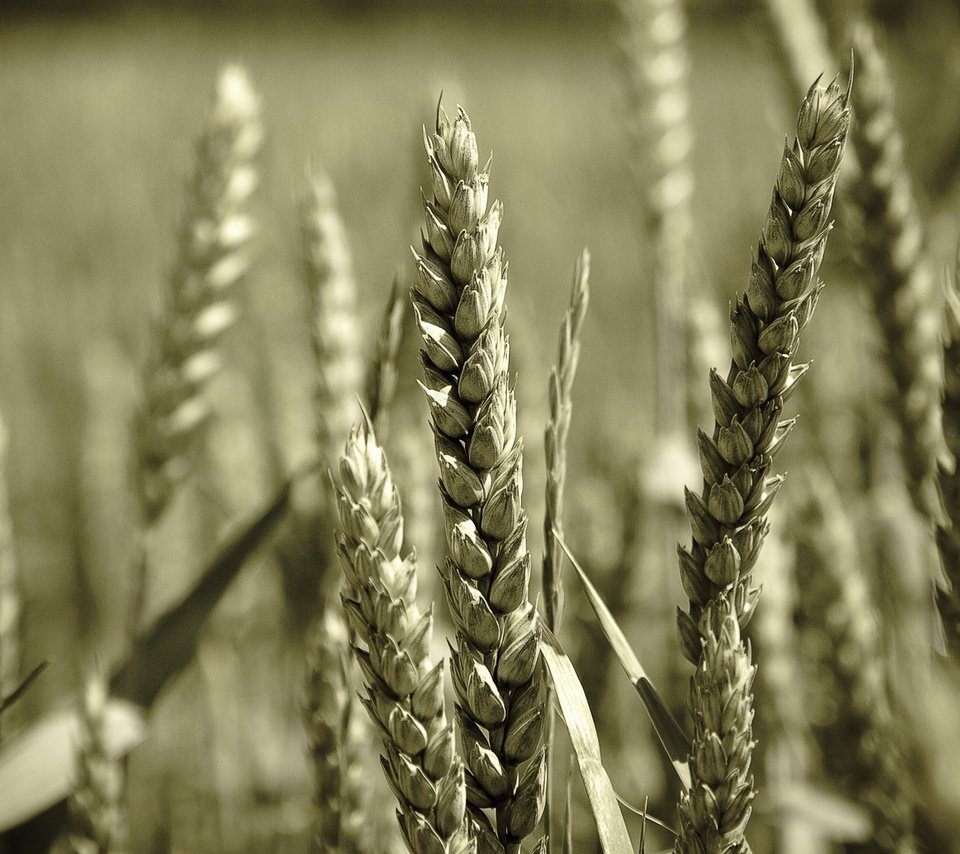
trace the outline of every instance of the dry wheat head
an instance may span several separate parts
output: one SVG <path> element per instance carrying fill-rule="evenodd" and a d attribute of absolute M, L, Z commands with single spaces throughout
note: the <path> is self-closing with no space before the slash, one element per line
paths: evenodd
<path fill-rule="evenodd" d="M 422 252 L 416 253 L 418 276 L 411 295 L 423 345 L 423 386 L 431 412 L 439 464 L 448 557 L 441 568 L 450 609 L 457 629 L 452 668 L 471 813 L 482 850 L 517 852 L 523 839 L 534 832 L 544 807 L 545 757 L 542 742 L 544 716 L 537 612 L 529 600 L 530 557 L 526 545 L 527 517 L 521 506 L 523 446 L 516 429 L 516 403 L 508 373 L 509 345 L 504 329 L 507 264 L 497 240 L 503 210 L 499 201 L 486 205 L 490 162 L 480 167 L 476 137 L 462 108 L 452 120 L 439 108 L 434 132 L 424 134 L 433 192 L 426 202 Z M 486 817 L 485 809 L 496 810 L 495 824 Z"/>
<path fill-rule="evenodd" d="M 686 490 L 686 505 L 693 535 L 692 548 L 679 548 L 681 579 L 690 605 L 677 613 L 682 652 L 696 666 L 691 697 L 695 729 L 691 758 L 692 785 L 680 802 L 681 830 L 678 852 L 745 851 L 745 831 L 754 794 L 750 763 L 753 744 L 750 652 L 738 636 L 753 614 L 760 593 L 751 576 L 767 529 L 766 514 L 783 480 L 770 474 L 772 464 L 795 420 L 780 421 L 784 405 L 808 366 L 793 364 L 802 332 L 813 314 L 821 289 L 817 276 L 830 227 L 829 215 L 850 118 L 849 93 L 836 80 L 825 88 L 814 83 L 800 107 L 794 143 L 785 147 L 774 192 L 745 292 L 731 311 L 732 364 L 726 378 L 712 371 L 710 383 L 716 422 L 712 436 L 698 430 L 698 444 L 704 483 L 702 493 Z M 740 685 L 735 715 L 715 715 L 713 686 Z M 731 611 L 739 629 L 729 627 Z"/>
<path fill-rule="evenodd" d="M 463 768 L 454 752 L 454 730 L 444 714 L 443 664 L 430 661 L 433 610 L 421 614 L 416 603 L 416 566 L 413 554 L 402 556 L 403 524 L 399 497 L 383 453 L 368 425 L 353 428 L 341 459 L 336 489 L 340 520 L 337 538 L 344 575 L 342 601 L 354 639 L 354 652 L 368 690 L 361 698 L 383 740 L 382 768 L 399 802 L 398 821 L 411 854 L 475 852 L 466 817 L 466 791 Z"/>

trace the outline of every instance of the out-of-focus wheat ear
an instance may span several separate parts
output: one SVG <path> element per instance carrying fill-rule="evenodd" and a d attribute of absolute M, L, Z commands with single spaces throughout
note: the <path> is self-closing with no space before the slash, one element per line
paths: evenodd
<path fill-rule="evenodd" d="M 947 648 L 952 656 L 960 658 L 960 473 L 956 464 L 960 461 L 960 249 L 958 249 L 956 266 L 946 285 L 944 336 L 943 346 L 944 360 L 944 380 L 942 402 L 944 434 L 948 449 L 954 458 L 954 465 L 941 465 L 939 473 L 939 489 L 947 521 L 937 528 L 937 542 L 944 577 L 936 591 L 936 601 L 943 627 Z"/>
<path fill-rule="evenodd" d="M 20 639 L 22 602 L 7 482 L 8 433 L 5 423 L 0 419 L 0 699 L 12 696 L 21 683 Z"/>
<path fill-rule="evenodd" d="M 356 317 L 356 284 L 346 230 L 337 206 L 335 190 L 329 176 L 315 171 L 301 206 L 301 221 L 305 284 L 310 302 L 312 319 L 311 338 L 315 358 L 316 378 L 314 397 L 317 446 L 321 459 L 332 465 L 337 459 L 352 424 L 359 418 L 358 401 L 363 382 L 363 362 Z"/>
<path fill-rule="evenodd" d="M 566 476 L 567 440 L 573 404 L 572 393 L 579 357 L 581 332 L 589 301 L 589 283 L 590 255 L 588 249 L 583 249 L 576 263 L 570 301 L 560 329 L 557 361 L 551 371 L 549 382 L 549 416 L 544 435 L 546 466 L 544 530 L 544 551 L 542 578 L 546 624 L 556 633 L 562 615 L 563 593 L 561 572 L 563 557 L 560 541 L 563 534 L 563 496 Z M 551 831 L 550 822 L 552 786 L 552 733 L 554 721 L 550 692 L 548 696 L 547 749 L 547 789 L 544 814 L 545 830 L 549 837 Z"/>
<path fill-rule="evenodd" d="M 431 413 L 440 475 L 447 553 L 441 572 L 458 637 L 452 653 L 452 669 L 467 776 L 467 793 L 477 834 L 511 854 L 517 854 L 524 839 L 534 834 L 543 811 L 545 774 L 543 690 L 546 682 L 540 657 L 540 630 L 536 611 L 529 598 L 530 558 L 526 542 L 527 516 L 521 505 L 523 446 L 516 427 L 516 403 L 509 373 L 509 342 L 504 329 L 508 265 L 497 239 L 504 208 L 498 200 L 487 207 L 490 161 L 481 166 L 476 138 L 466 112 L 460 107 L 452 120 L 438 107 L 435 131 L 424 134 L 433 195 L 426 200 L 422 252 L 416 253 L 418 270 L 411 294 L 423 346 L 424 389 Z M 495 823 L 482 811 L 495 809 Z"/>
<path fill-rule="evenodd" d="M 690 62 L 686 35 L 687 23 L 683 0 L 617 0 L 624 24 L 622 35 L 622 53 L 628 81 L 627 90 L 630 103 L 630 123 L 635 143 L 636 171 L 644 207 L 653 263 L 651 273 L 656 324 L 657 395 L 658 433 L 669 434 L 686 428 L 685 316 L 693 229 L 692 202 L 694 179 L 692 164 L 693 132 L 690 117 Z"/>
<path fill-rule="evenodd" d="M 754 787 L 751 773 L 752 735 L 752 668 L 749 649 L 740 641 L 740 631 L 754 614 L 760 591 L 753 583 L 753 570 L 768 527 L 766 515 L 784 478 L 771 475 L 772 464 L 795 421 L 781 421 L 782 410 L 808 366 L 794 364 L 801 336 L 816 307 L 822 286 L 817 278 L 830 227 L 830 210 L 850 119 L 849 88 L 835 80 L 824 88 L 815 82 L 800 106 L 794 142 L 784 148 L 780 169 L 746 289 L 731 311 L 732 363 L 725 379 L 714 370 L 709 377 L 716 421 L 712 436 L 700 430 L 697 437 L 703 481 L 701 493 L 686 490 L 686 506 L 693 536 L 691 548 L 679 548 L 680 576 L 690 605 L 677 614 L 682 653 L 696 666 L 690 698 L 695 731 L 690 760 L 692 784 L 680 801 L 681 827 L 678 852 L 744 851 L 746 826 L 752 809 Z M 715 703 L 722 697 L 731 704 L 731 714 L 715 715 Z"/>
<path fill-rule="evenodd" d="M 384 455 L 368 423 L 352 429 L 339 465 L 339 477 L 335 485 L 340 519 L 337 540 L 343 574 L 342 603 L 354 640 L 354 652 L 368 690 L 361 698 L 381 736 L 384 749 L 380 763 L 400 805 L 397 813 L 401 831 L 411 854 L 476 852 L 466 818 L 467 794 L 463 767 L 454 752 L 453 726 L 446 721 L 443 687 L 443 663 L 434 665 L 430 658 L 433 609 L 421 614 L 416 601 L 416 565 L 413 553 L 402 555 L 403 521 L 399 497 Z"/>
<path fill-rule="evenodd" d="M 175 260 L 163 288 L 161 309 L 154 323 L 150 351 L 142 374 L 142 399 L 135 424 L 137 487 L 145 525 L 152 526 L 164 511 L 176 487 L 189 473 L 197 439 L 211 411 L 202 391 L 221 368 L 220 337 L 235 324 L 239 311 L 234 289 L 249 266 L 249 245 L 256 229 L 247 207 L 258 178 L 254 161 L 262 141 L 259 101 L 243 68 L 233 65 L 223 68 L 217 80 L 212 106 L 196 145 L 194 170 L 188 185 Z"/>
<path fill-rule="evenodd" d="M 79 740 L 76 746 L 78 777 L 73 793 L 69 798 L 70 829 L 59 838 L 52 849 L 59 854 L 121 854 L 126 850 L 127 838 L 126 811 L 123 801 L 125 789 L 125 776 L 122 757 L 111 753 L 108 747 L 109 737 L 106 731 L 106 708 L 108 697 L 106 682 L 100 675 L 89 679 L 83 694 L 81 705 Z"/>
<path fill-rule="evenodd" d="M 940 395 L 943 378 L 943 352 L 941 343 L 942 297 L 925 250 L 923 228 L 909 173 L 903 156 L 904 142 L 894 113 L 894 87 L 886 60 L 877 46 L 873 32 L 865 21 L 859 21 L 850 30 L 858 67 L 858 83 L 852 96 L 856 119 L 852 139 L 862 167 L 850 191 L 861 219 L 859 240 L 864 277 L 883 338 L 887 369 L 894 383 L 886 403 L 901 432 L 900 445 L 909 492 L 916 509 L 932 526 L 944 521 L 936 486 L 938 461 L 950 458 L 943 435 Z"/>
<path fill-rule="evenodd" d="M 905 758 L 904 734 L 896 724 L 890 705 L 876 606 L 871 597 L 858 552 L 855 532 L 835 486 L 827 475 L 814 472 L 802 486 L 788 529 L 797 545 L 797 596 L 795 618 L 802 661 L 812 669 L 806 682 L 811 688 L 807 711 L 826 778 L 840 787 L 846 796 L 868 808 L 873 824 L 870 843 L 854 850 L 904 853 L 916 851 L 913 833 L 913 805 L 910 794 L 912 774 Z"/>
<path fill-rule="evenodd" d="M 363 730 L 357 726 L 356 710 L 352 701 L 347 657 L 350 653 L 347 629 L 339 606 L 329 602 L 316 623 L 307 647 L 306 694 L 302 708 L 313 775 L 316 821 L 313 851 L 334 854 L 360 854 L 369 849 L 370 840 L 364 835 L 364 815 L 362 807 L 362 770 L 360 759 Z"/>
<path fill-rule="evenodd" d="M 395 279 L 378 328 L 374 357 L 367 374 L 366 391 L 367 410 L 377 435 L 383 440 L 388 432 L 390 410 L 396 390 L 398 376 L 397 361 L 403 338 L 403 328 L 408 304 L 404 287 L 398 275 Z"/>
<path fill-rule="evenodd" d="M 793 787 L 810 783 L 812 736 L 804 708 L 805 698 L 794 621 L 797 597 L 794 569 L 794 549 L 778 535 L 785 520 L 775 505 L 771 514 L 771 532 L 765 541 L 763 594 L 764 604 L 751 625 L 751 636 L 761 663 L 755 685 L 755 705 L 759 745 L 766 785 L 773 801 L 782 801 Z M 824 854 L 827 844 L 815 822 L 787 807 L 779 810 L 772 821 L 776 834 L 775 850 L 781 854 Z"/>

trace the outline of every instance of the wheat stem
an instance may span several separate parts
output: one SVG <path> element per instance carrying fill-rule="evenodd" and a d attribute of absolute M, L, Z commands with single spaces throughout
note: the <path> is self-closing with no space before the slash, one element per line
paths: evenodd
<path fill-rule="evenodd" d="M 690 760 L 692 784 L 680 801 L 681 833 L 676 849 L 681 852 L 746 850 L 745 832 L 755 791 L 749 765 L 753 748 L 750 650 L 739 637 L 754 611 L 760 591 L 752 585 L 752 572 L 768 526 L 766 514 L 783 480 L 770 475 L 772 463 L 794 423 L 780 420 L 783 408 L 808 366 L 793 364 L 801 335 L 815 309 L 821 289 L 817 276 L 830 227 L 829 215 L 850 117 L 848 93 L 835 81 L 825 88 L 814 83 L 800 107 L 794 144 L 785 147 L 777 181 L 746 290 L 731 312 L 732 365 L 725 380 L 715 371 L 710 376 L 716 423 L 712 436 L 697 431 L 704 485 L 701 494 L 686 490 L 686 504 L 693 535 L 692 548 L 679 548 L 681 579 L 689 600 L 689 611 L 677 611 L 682 652 L 696 667 L 690 694 L 695 729 Z M 728 702 L 731 714 L 716 714 Z"/>
<path fill-rule="evenodd" d="M 396 391 L 398 376 L 397 361 L 403 338 L 403 328 L 408 303 L 405 297 L 405 291 L 398 276 L 394 281 L 379 324 L 372 362 L 367 372 L 366 393 L 367 409 L 377 435 L 383 439 L 388 433 L 390 411 Z"/>
<path fill-rule="evenodd" d="M 412 298 L 423 345 L 424 388 L 431 411 L 439 465 L 448 556 L 441 570 L 458 637 L 453 654 L 453 673 L 467 774 L 468 798 L 483 851 L 485 845 L 514 854 L 539 823 L 545 794 L 543 678 L 537 613 L 529 600 L 530 557 L 526 545 L 527 516 L 522 508 L 522 442 L 516 433 L 516 405 L 508 374 L 509 346 L 504 330 L 507 266 L 497 239 L 503 208 L 498 201 L 486 207 L 490 163 L 480 168 L 476 138 L 462 108 L 452 121 L 439 108 L 434 134 L 424 133 L 434 197 L 425 202 L 425 231 Z M 495 809 L 497 822 L 492 826 L 483 809 Z"/>
<path fill-rule="evenodd" d="M 381 736 L 384 749 L 380 764 L 399 802 L 398 821 L 411 854 L 474 852 L 466 817 L 466 790 L 462 766 L 454 754 L 454 733 L 444 714 L 443 663 L 434 666 L 429 658 L 433 618 L 432 608 L 421 615 L 416 602 L 416 565 L 412 553 L 402 557 L 403 523 L 399 497 L 383 453 L 368 425 L 353 428 L 340 463 L 340 476 L 336 485 L 340 522 L 337 533 L 339 552 L 344 573 L 342 603 L 354 636 L 354 652 L 368 690 L 361 699 Z"/>

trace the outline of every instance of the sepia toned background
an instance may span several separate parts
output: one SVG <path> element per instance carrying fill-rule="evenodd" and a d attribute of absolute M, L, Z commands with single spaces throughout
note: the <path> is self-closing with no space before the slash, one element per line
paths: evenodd
<path fill-rule="evenodd" d="M 242 318 L 224 342 L 228 365 L 209 391 L 215 414 L 202 461 L 153 536 L 147 615 L 156 615 L 182 594 L 234 522 L 259 508 L 285 476 L 312 454 L 310 315 L 303 284 L 298 209 L 310 167 L 324 170 L 334 183 L 356 270 L 359 329 L 370 342 L 395 276 L 409 285 L 426 175 L 421 127 L 432 123 L 437 101 L 467 107 L 482 149 L 495 152 L 490 192 L 506 209 L 500 238 L 510 263 L 509 328 L 526 460 L 524 488 L 535 564 L 541 555 L 547 379 L 579 249 L 590 247 L 592 293 L 574 396 L 565 524 L 571 545 L 605 590 L 618 590 L 617 616 L 677 715 L 685 705 L 687 670 L 675 635 L 674 612 L 682 597 L 672 549 L 682 527 L 682 484 L 697 481 L 692 422 L 673 435 L 657 434 L 657 335 L 649 239 L 623 50 L 624 22 L 607 2 L 512 3 L 366 2 L 246 3 L 5 3 L 0 15 L 0 407 L 8 435 L 6 471 L 21 603 L 18 628 L 23 672 L 45 659 L 50 665 L 4 718 L 3 736 L 75 697 L 91 669 L 109 669 L 123 654 L 137 523 L 130 483 L 130 430 L 150 328 L 175 251 L 175 233 L 196 138 L 220 67 L 242 62 L 261 98 L 265 141 L 252 209 L 258 224 L 253 266 L 241 287 Z M 276 551 L 297 532 L 283 531 L 250 562 L 207 624 L 196 660 L 161 696 L 149 716 L 149 737 L 128 761 L 130 850 L 157 852 L 306 852 L 311 834 L 310 780 L 300 719 L 310 567 L 289 578 Z M 960 807 L 957 676 L 935 657 L 925 536 L 898 479 L 896 452 L 877 419 L 888 382 L 863 286 L 856 223 L 840 210 L 822 274 L 827 286 L 801 352 L 816 363 L 795 407 L 804 411 L 779 468 L 790 472 L 767 560 L 789 563 L 804 551 L 784 531 L 794 485 L 802 496 L 803 472 L 828 473 L 855 528 L 871 613 L 907 629 L 876 654 L 890 656 L 898 718 L 910 741 L 909 783 L 928 850 L 959 850 Z M 800 98 L 764 3 L 689 0 L 690 114 L 693 133 L 693 226 L 684 248 L 707 360 L 727 364 L 726 312 L 745 280 L 783 146 Z M 870 10 L 894 78 L 906 153 L 938 282 L 952 272 L 960 224 L 960 8 L 947 0 L 871 3 Z M 582 669 L 613 779 L 622 797 L 672 823 L 674 794 L 638 699 L 610 656 L 575 583 L 569 582 L 563 641 Z M 401 489 L 422 496 L 421 587 L 429 598 L 438 553 L 430 440 L 413 333 L 404 342 L 389 450 Z M 760 798 L 755 811 L 755 851 L 770 851 L 785 813 Z M 591 818 L 582 805 L 576 810 L 576 850 L 595 851 Z M 838 35 L 832 66 L 826 76 L 850 65 Z M 668 848 L 670 837 L 649 828 L 649 851 Z M 377 818 L 392 833 L 392 807 L 384 794 Z M 370 786 L 382 786 L 377 765 L 369 765 Z M 827 716 L 848 701 L 829 696 Z M 762 745 L 763 695 L 756 716 Z"/>

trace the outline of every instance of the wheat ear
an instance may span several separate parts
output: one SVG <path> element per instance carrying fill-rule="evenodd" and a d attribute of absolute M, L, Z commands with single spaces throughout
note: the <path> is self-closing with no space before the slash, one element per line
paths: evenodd
<path fill-rule="evenodd" d="M 53 849 L 58 854 L 120 854 L 126 847 L 125 809 L 122 805 L 125 779 L 121 758 L 110 753 L 107 747 L 106 722 L 107 689 L 105 679 L 93 676 L 87 683 L 81 705 L 79 740 L 77 747 L 78 780 L 69 801 L 72 828 L 58 840 Z"/>
<path fill-rule="evenodd" d="M 142 375 L 143 399 L 136 423 L 139 498 L 146 526 L 152 525 L 164 511 L 176 486 L 190 471 L 190 455 L 211 409 L 201 392 L 222 365 L 217 341 L 234 324 L 239 313 L 233 290 L 249 265 L 247 248 L 255 228 L 247 210 L 249 198 L 258 181 L 254 161 L 262 140 L 258 100 L 242 67 L 229 65 L 219 74 L 212 107 L 197 143 L 195 168 L 188 189 L 186 206 L 181 222 L 177 255 L 164 289 L 162 309 L 154 328 L 151 352 Z"/>
<path fill-rule="evenodd" d="M 307 649 L 307 681 L 303 712 L 313 770 L 314 798 L 317 819 L 313 850 L 333 854 L 363 854 L 369 846 L 363 832 L 362 785 L 359 749 L 360 741 L 353 704 L 350 700 L 351 686 L 347 656 L 349 652 L 348 634 L 338 608 L 328 602 L 315 625 Z"/>
<path fill-rule="evenodd" d="M 947 521 L 937 529 L 937 543 L 946 584 L 936 590 L 936 599 L 945 635 L 947 648 L 952 656 L 960 657 L 960 472 L 942 467 L 939 473 L 939 489 Z M 944 381 L 942 401 L 945 439 L 949 451 L 956 461 L 960 461 L 960 252 L 958 252 L 955 270 L 946 288 L 944 335 Z"/>
<path fill-rule="evenodd" d="M 521 506 L 522 476 L 522 442 L 516 434 L 516 400 L 508 377 L 509 345 L 504 331 L 507 266 L 497 240 L 503 206 L 497 201 L 487 208 L 489 165 L 479 168 L 477 141 L 467 115 L 461 108 L 452 121 L 440 107 L 434 134 L 424 134 L 434 196 L 425 203 L 425 228 L 412 300 L 423 343 L 424 388 L 432 416 L 440 474 L 448 556 L 441 570 L 457 635 L 452 669 L 458 704 L 458 719 L 467 769 L 468 797 L 478 832 L 489 848 L 514 854 L 539 823 L 544 801 L 545 757 L 542 745 L 544 715 L 537 612 L 529 601 L 530 558 L 526 545 L 527 517 Z M 480 810 L 496 809 L 495 828 Z"/>
<path fill-rule="evenodd" d="M 562 587 L 560 573 L 563 557 L 559 537 L 563 530 L 563 494 L 566 475 L 566 445 L 572 410 L 572 389 L 579 359 L 581 330 L 589 302 L 590 254 L 585 248 L 577 260 L 569 306 L 565 314 L 560 331 L 557 362 L 551 371 L 549 386 L 549 415 L 544 436 L 547 473 L 545 495 L 543 585 L 546 623 L 553 632 L 560 623 L 562 607 Z"/>
<path fill-rule="evenodd" d="M 403 525 L 400 501 L 382 449 L 378 446 L 371 427 L 364 425 L 352 429 L 341 460 L 336 488 L 339 512 L 338 547 L 344 573 L 342 603 L 355 638 L 354 652 L 368 688 L 362 700 L 381 735 L 385 751 L 380 764 L 400 804 L 398 821 L 411 854 L 476 851 L 466 821 L 466 790 L 462 766 L 454 754 L 454 734 L 444 715 L 443 664 L 432 665 L 429 654 L 433 619 L 432 608 L 421 615 L 416 603 L 416 564 L 412 553 L 402 557 Z"/>
<path fill-rule="evenodd" d="M 797 543 L 797 595 L 795 620 L 804 661 L 810 662 L 817 677 L 811 681 L 822 708 L 808 711 L 827 778 L 841 785 L 845 794 L 866 806 L 874 823 L 870 842 L 847 850 L 908 854 L 917 850 L 913 834 L 912 803 L 906 785 L 911 776 L 904 758 L 905 745 L 895 723 L 888 696 L 878 617 L 859 558 L 855 533 L 834 484 L 823 474 L 810 477 L 797 503 L 789 527 Z"/>
<path fill-rule="evenodd" d="M 576 263 L 570 301 L 560 329 L 557 361 L 551 371 L 549 383 L 549 415 L 544 434 L 545 461 L 546 465 L 544 531 L 544 551 L 542 578 L 546 622 L 551 631 L 556 631 L 562 615 L 563 589 L 561 574 L 563 557 L 560 541 L 563 531 L 563 498 L 566 476 L 567 440 L 572 410 L 572 391 L 579 358 L 581 332 L 589 301 L 589 281 L 590 255 L 588 249 L 583 249 Z M 548 692 L 548 718 L 546 736 L 547 752 L 547 789 L 544 806 L 545 834 L 550 835 L 552 795 L 552 733 L 554 724 L 551 700 Z"/>
<path fill-rule="evenodd" d="M 872 306 L 882 331 L 886 352 L 886 363 L 895 387 L 886 402 L 901 430 L 901 449 L 909 491 L 915 507 L 930 524 L 941 523 L 943 516 L 936 490 L 938 460 L 948 456 L 942 429 L 940 395 L 943 376 L 940 297 L 933 272 L 925 254 L 923 228 L 903 152 L 903 140 L 894 114 L 894 89 L 887 64 L 866 21 L 850 28 L 858 65 L 858 83 L 852 98 L 857 119 L 852 138 L 862 168 L 850 190 L 863 217 L 862 250 Z"/>
<path fill-rule="evenodd" d="M 690 757 L 692 784 L 680 801 L 681 830 L 677 851 L 745 851 L 745 830 L 754 794 L 750 763 L 753 746 L 750 650 L 739 634 L 752 615 L 760 592 L 752 583 L 752 571 L 767 529 L 766 513 L 782 482 L 782 476 L 769 477 L 772 463 L 794 423 L 780 420 L 783 408 L 808 366 L 793 364 L 801 334 L 816 307 L 821 288 L 816 278 L 830 227 L 829 215 L 850 117 L 848 93 L 835 81 L 825 88 L 814 83 L 800 107 L 794 144 L 785 147 L 774 192 L 744 295 L 731 311 L 732 364 L 726 379 L 712 371 L 710 381 L 716 422 L 713 435 L 697 431 L 704 486 L 701 494 L 686 490 L 686 505 L 693 535 L 692 548 L 679 548 L 681 581 L 689 600 L 689 611 L 677 611 L 682 651 L 696 666 L 690 697 L 695 730 Z"/>
<path fill-rule="evenodd" d="M 328 176 L 319 172 L 314 174 L 301 206 L 301 223 L 304 261 L 304 279 L 311 307 L 312 324 L 311 338 L 315 359 L 316 381 L 314 393 L 317 446 L 321 459 L 335 461 L 352 425 L 358 418 L 357 397 L 362 390 L 363 368 L 356 318 L 356 285 L 346 231 L 337 207 L 335 190 Z"/>
<path fill-rule="evenodd" d="M 683 0 L 618 0 L 624 24 L 623 51 L 627 74 L 633 133 L 638 160 L 637 170 L 653 256 L 652 282 L 656 325 L 658 434 L 671 435 L 685 426 L 687 404 L 685 384 L 686 333 L 685 310 L 693 226 L 691 203 L 694 185 L 692 163 L 693 133 L 690 121 L 689 69 L 690 64 L 686 35 L 686 17 Z"/>

